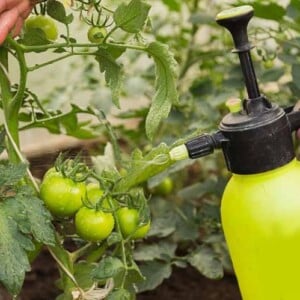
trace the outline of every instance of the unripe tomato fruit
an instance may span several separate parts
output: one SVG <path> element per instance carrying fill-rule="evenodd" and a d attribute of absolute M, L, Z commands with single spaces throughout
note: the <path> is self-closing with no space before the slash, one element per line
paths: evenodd
<path fill-rule="evenodd" d="M 84 183 L 80 182 L 75 182 L 68 178 L 63 177 L 61 173 L 54 171 L 52 171 L 44 177 L 40 189 L 40 195 L 46 206 L 53 215 L 61 217 L 66 217 L 73 216 L 83 204 L 82 201 L 86 195 L 86 187 Z"/>
<path fill-rule="evenodd" d="M 77 234 L 83 239 L 88 241 L 95 242 L 100 241 L 105 239 L 109 236 L 112 231 L 114 227 L 114 219 L 111 213 L 106 213 L 100 210 L 91 209 L 86 207 L 82 207 L 75 215 L 75 226 Z"/>
<path fill-rule="evenodd" d="M 100 200 L 103 195 L 104 192 L 103 191 L 100 187 L 98 183 L 90 183 L 86 185 L 87 195 L 87 200 L 90 204 L 94 205 Z M 106 198 L 102 200 L 101 207 L 108 209 L 110 209 L 111 208 L 109 202 L 107 198 Z"/>
<path fill-rule="evenodd" d="M 96 204 L 98 200 L 102 197 L 103 193 L 103 191 L 100 187 L 98 183 L 88 183 L 86 187 L 87 193 L 87 197 L 88 201 L 92 204 Z"/>
<path fill-rule="evenodd" d="M 265 69 L 271 69 L 274 65 L 274 61 L 272 60 L 265 60 L 267 61 L 263 61 L 263 65 Z"/>
<path fill-rule="evenodd" d="M 139 239 L 145 237 L 148 232 L 150 228 L 150 220 L 149 223 L 140 227 L 139 226 L 139 214 L 138 210 L 134 209 L 129 209 L 128 207 L 124 207 L 119 209 L 116 213 L 120 227 L 121 232 L 123 236 L 123 237 L 127 238 L 129 235 L 133 239 Z"/>
<path fill-rule="evenodd" d="M 107 34 L 107 31 L 105 27 L 100 27 L 94 26 L 96 27 L 90 27 L 87 34 L 88 36 L 88 40 L 92 43 L 102 43 Z"/>
<path fill-rule="evenodd" d="M 58 37 L 58 30 L 55 21 L 49 17 L 42 15 L 36 15 L 38 16 L 33 16 L 29 18 L 25 21 L 25 30 L 36 29 L 41 29 L 44 33 L 47 39 L 51 41 L 55 41 Z"/>
<path fill-rule="evenodd" d="M 172 192 L 174 185 L 173 180 L 169 177 L 165 177 L 159 185 L 155 188 L 155 192 L 160 195 L 165 196 L 166 196 Z"/>

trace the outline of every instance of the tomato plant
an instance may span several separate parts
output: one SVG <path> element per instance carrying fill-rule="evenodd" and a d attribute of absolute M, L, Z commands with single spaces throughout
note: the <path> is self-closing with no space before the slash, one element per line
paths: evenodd
<path fill-rule="evenodd" d="M 169 159 L 169 150 L 201 132 L 215 130 L 225 110 L 227 97 L 243 95 L 243 85 L 232 57 L 223 53 L 233 46 L 228 38 L 214 22 L 214 16 L 226 4 L 210 0 L 167 1 L 126 0 L 110 1 L 75 0 L 71 1 L 45 0 L 37 4 L 21 35 L 14 40 L 10 35 L 0 49 L 0 62 L 1 108 L 3 112 L 0 127 L 0 152 L 7 155 L 7 160 L 0 162 L 0 221 L 1 225 L 0 244 L 0 266 L 6 272 L 0 274 L 0 283 L 13 295 L 19 295 L 30 264 L 28 253 L 33 253 L 36 244 L 43 244 L 54 258 L 60 271 L 61 299 L 89 299 L 98 293 L 109 299 L 134 299 L 136 292 L 153 289 L 170 276 L 173 266 L 183 267 L 191 265 L 210 278 L 220 278 L 224 265 L 229 271 L 230 265 L 220 226 L 219 201 L 227 179 L 221 171 L 226 167 L 220 153 L 194 162 L 184 161 L 176 164 Z M 295 1 L 287 1 L 286 6 L 270 1 L 252 0 L 258 18 L 269 21 L 264 28 L 253 26 L 251 30 L 258 48 L 253 54 L 263 92 L 280 104 L 288 105 L 300 97 L 300 66 L 297 56 L 300 49 L 299 38 L 299 7 Z M 47 129 L 51 134 L 71 136 L 81 140 L 99 138 L 101 142 L 87 163 L 65 159 L 47 172 L 41 184 L 32 175 L 31 168 L 23 154 L 22 133 L 37 128 Z M 47 68 L 60 82 L 53 85 L 44 72 Z M 73 240 L 75 249 L 64 249 L 69 240 Z M 126 103 L 132 108 L 126 111 L 118 111 Z M 40 79 L 39 84 L 33 85 L 33 74 Z M 153 192 L 161 183 L 164 188 L 157 194 Z M 51 88 L 51 92 L 43 94 L 45 85 Z M 82 28 L 84 36 L 77 32 L 78 28 Z M 56 151 L 47 145 L 47 152 Z M 108 117 L 113 110 L 114 120 Z M 13 68 L 7 68 L 14 59 Z M 147 235 L 147 244 L 141 239 Z"/>

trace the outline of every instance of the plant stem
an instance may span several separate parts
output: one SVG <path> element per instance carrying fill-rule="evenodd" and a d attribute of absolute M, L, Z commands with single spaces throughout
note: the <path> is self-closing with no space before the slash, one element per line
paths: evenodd
<path fill-rule="evenodd" d="M 41 68 L 52 64 L 58 62 L 62 60 L 70 57 L 73 56 L 73 53 L 69 53 L 65 55 L 55 59 L 50 60 L 41 64 L 37 64 L 31 67 L 28 67 L 28 71 L 31 72 Z"/>
<path fill-rule="evenodd" d="M 87 253 L 93 248 L 97 246 L 96 245 L 91 243 L 87 243 L 87 244 L 80 248 L 70 254 L 71 259 L 73 263 L 75 262 L 81 257 Z"/>
<path fill-rule="evenodd" d="M 10 133 L 9 129 L 7 125 L 6 121 L 4 121 L 4 125 L 6 133 L 7 136 L 11 146 L 12 146 L 15 154 L 17 155 L 19 162 L 26 163 L 26 162 L 21 153 L 19 150 L 18 146 L 16 145 L 14 140 Z M 39 189 L 38 185 L 35 180 L 28 167 L 27 166 L 26 171 L 28 176 L 36 192 L 39 193 Z"/>
<path fill-rule="evenodd" d="M 102 245 L 93 251 L 89 253 L 87 257 L 86 256 L 86 261 L 90 263 L 97 262 L 102 257 L 108 246 L 108 245 L 105 241 Z"/>
<path fill-rule="evenodd" d="M 34 126 L 58 119 L 62 118 L 69 115 L 70 114 L 72 114 L 72 110 L 71 112 L 68 112 L 59 114 L 46 118 L 35 120 L 26 125 L 25 125 L 19 129 L 21 131 L 32 128 Z M 84 111 L 80 113 L 90 114 L 93 115 L 93 113 L 86 111 Z"/>
<path fill-rule="evenodd" d="M 24 54 L 19 46 L 13 39 L 9 38 L 8 37 L 8 41 L 12 47 L 16 52 L 17 58 L 19 64 L 20 72 L 20 79 L 18 88 L 17 93 L 16 93 L 11 101 L 10 105 L 10 109 L 13 116 L 14 116 L 18 119 L 19 110 L 20 110 L 24 96 L 27 80 L 27 72 L 28 72 L 25 58 Z"/>
<path fill-rule="evenodd" d="M 4 116 L 5 121 L 7 130 L 11 135 L 11 141 L 12 139 L 18 148 L 19 144 L 18 127 L 18 116 L 11 114 L 10 107 L 11 101 L 13 97 L 10 86 L 10 82 L 8 76 L 8 51 L 5 47 L 0 47 L 0 82 L 2 101 Z M 10 140 L 9 140 L 7 145 L 7 149 L 9 160 L 14 163 L 18 163 L 20 161 L 18 157 Z"/>
<path fill-rule="evenodd" d="M 29 46 L 20 44 L 19 47 L 22 48 L 23 52 L 28 53 L 26 52 L 45 51 L 49 49 L 68 48 L 98 48 L 102 45 L 91 43 L 55 43 L 51 44 L 43 45 Z M 116 47 L 124 49 L 130 49 L 134 50 L 145 51 L 147 48 L 145 46 L 141 46 L 129 44 L 128 44 L 107 43 L 105 45 Z"/>
<path fill-rule="evenodd" d="M 126 240 L 123 239 L 123 235 L 122 235 L 118 217 L 117 216 L 116 212 L 116 208 L 111 198 L 109 197 L 107 198 L 111 209 L 113 210 L 112 213 L 115 220 L 115 224 L 117 232 L 122 236 L 122 241 L 120 242 L 121 250 L 122 261 L 125 269 L 124 275 L 122 279 L 122 282 L 121 287 L 123 288 L 125 284 L 125 282 L 128 272 L 129 267 L 128 267 L 126 254 L 126 250 L 125 246 Z"/>
<path fill-rule="evenodd" d="M 104 37 L 103 41 L 104 45 L 108 39 L 112 34 L 114 32 L 120 27 L 116 26 L 114 27 L 109 31 L 105 37 Z"/>
<path fill-rule="evenodd" d="M 192 26 L 192 30 L 190 40 L 188 49 L 185 61 L 182 68 L 181 68 L 179 76 L 179 79 L 181 79 L 184 77 L 188 70 L 191 65 L 190 64 L 190 60 L 192 59 L 193 55 L 193 48 L 195 41 L 195 37 L 198 30 L 198 26 L 197 24 L 193 24 Z M 199 0 L 194 0 L 192 10 L 191 8 L 191 13 L 194 13 L 197 9 Z"/>
<path fill-rule="evenodd" d="M 103 111 L 100 111 L 100 113 L 98 116 L 98 118 L 103 124 L 106 128 L 110 139 L 112 144 L 114 155 L 117 163 L 121 165 L 122 165 L 121 151 L 120 150 L 117 140 L 117 138 L 113 130 L 111 125 L 106 118 L 106 117 Z"/>

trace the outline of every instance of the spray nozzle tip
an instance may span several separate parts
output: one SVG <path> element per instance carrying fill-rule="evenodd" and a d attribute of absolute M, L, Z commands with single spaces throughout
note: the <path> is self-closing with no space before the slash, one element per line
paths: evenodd
<path fill-rule="evenodd" d="M 170 150 L 169 155 L 171 160 L 174 161 L 178 161 L 186 159 L 189 157 L 188 150 L 185 144 L 178 146 Z"/>

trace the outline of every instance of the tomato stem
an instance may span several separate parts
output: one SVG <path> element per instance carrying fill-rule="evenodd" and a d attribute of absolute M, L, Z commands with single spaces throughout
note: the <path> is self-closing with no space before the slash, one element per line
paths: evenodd
<path fill-rule="evenodd" d="M 75 263 L 78 259 L 86 254 L 90 251 L 97 247 L 95 244 L 88 242 L 90 243 L 88 243 L 82 247 L 71 253 L 70 256 L 73 263 Z"/>
<path fill-rule="evenodd" d="M 47 61 L 43 63 L 34 65 L 35 66 L 29 67 L 28 66 L 28 71 L 31 72 L 41 68 L 52 64 L 60 61 L 70 57 L 74 55 L 73 53 L 69 53 L 65 55 L 55 59 Z"/>

